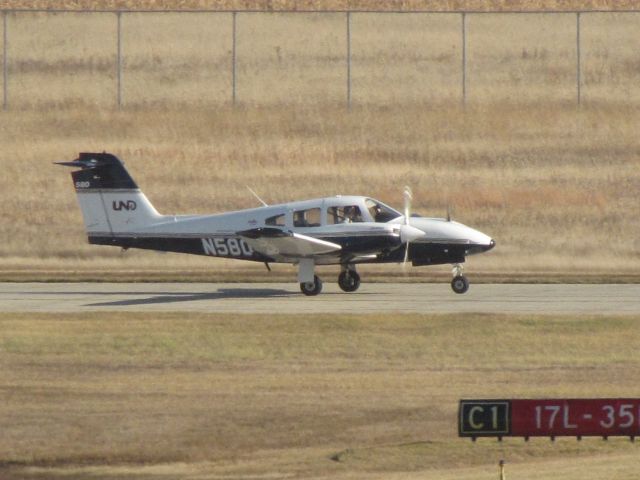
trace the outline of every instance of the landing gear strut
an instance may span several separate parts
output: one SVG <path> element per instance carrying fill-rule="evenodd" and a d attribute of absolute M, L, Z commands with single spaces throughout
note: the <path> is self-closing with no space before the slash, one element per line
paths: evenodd
<path fill-rule="evenodd" d="M 343 269 L 338 278 L 338 284 L 341 289 L 346 292 L 354 292 L 359 288 L 360 284 L 360 276 L 356 271 L 354 267 L 344 266 L 343 265 Z"/>
<path fill-rule="evenodd" d="M 299 268 L 298 271 L 298 279 L 302 293 L 308 296 L 314 296 L 319 294 L 322 289 L 322 282 L 318 276 L 314 274 L 315 263 L 313 259 L 303 258 L 298 263 Z"/>
<path fill-rule="evenodd" d="M 308 296 L 314 296 L 319 294 L 322 290 L 322 282 L 320 278 L 315 274 L 312 282 L 300 282 L 300 288 L 302 293 Z"/>
<path fill-rule="evenodd" d="M 466 276 L 463 275 L 463 268 L 462 264 L 454 264 L 452 274 L 453 272 L 453 278 L 451 283 L 451 287 L 454 292 L 458 294 L 463 294 L 467 292 L 469 288 L 469 282 Z"/>

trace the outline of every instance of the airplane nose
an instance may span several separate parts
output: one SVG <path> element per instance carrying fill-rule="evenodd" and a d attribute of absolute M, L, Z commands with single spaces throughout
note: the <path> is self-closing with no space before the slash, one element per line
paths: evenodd
<path fill-rule="evenodd" d="M 468 254 L 474 254 L 483 253 L 487 252 L 495 247 L 496 243 L 492 238 L 488 243 L 477 244 L 469 249 L 467 251 Z"/>

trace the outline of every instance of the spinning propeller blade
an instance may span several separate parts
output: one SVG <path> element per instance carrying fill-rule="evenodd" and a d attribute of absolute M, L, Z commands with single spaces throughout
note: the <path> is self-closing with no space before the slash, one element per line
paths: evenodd
<path fill-rule="evenodd" d="M 404 221 L 405 225 L 409 225 L 410 212 L 411 206 L 411 202 L 413 198 L 412 191 L 409 186 L 405 186 L 403 194 L 404 200 Z"/>
<path fill-rule="evenodd" d="M 403 193 L 404 199 L 404 223 L 400 228 L 400 238 L 402 243 L 405 244 L 405 251 L 402 266 L 403 270 L 406 270 L 406 265 L 408 261 L 409 250 L 409 246 L 411 242 L 425 236 L 425 233 L 421 230 L 415 227 L 410 224 L 411 212 L 411 204 L 413 197 L 411 188 L 406 185 Z"/>

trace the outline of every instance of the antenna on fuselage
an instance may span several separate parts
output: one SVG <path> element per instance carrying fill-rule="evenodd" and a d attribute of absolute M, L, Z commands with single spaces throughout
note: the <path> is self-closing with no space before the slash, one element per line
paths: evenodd
<path fill-rule="evenodd" d="M 263 201 L 261 197 L 257 195 L 257 193 L 248 186 L 246 186 L 246 187 L 257 200 L 264 206 L 268 206 L 268 204 L 264 201 Z"/>

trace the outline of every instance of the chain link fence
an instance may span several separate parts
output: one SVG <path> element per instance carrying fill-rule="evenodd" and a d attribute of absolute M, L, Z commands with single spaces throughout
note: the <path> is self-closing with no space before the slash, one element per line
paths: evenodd
<path fill-rule="evenodd" d="M 602 102 L 636 102 L 640 100 L 640 52 L 636 47 L 640 29 L 640 12 L 524 12 L 520 13 L 448 12 L 244 12 L 192 11 L 185 12 L 95 11 L 86 12 L 2 10 L 2 79 L 3 109 L 88 104 L 93 106 L 126 108 L 160 104 L 227 105 L 313 104 L 354 105 L 493 101 Z"/>

